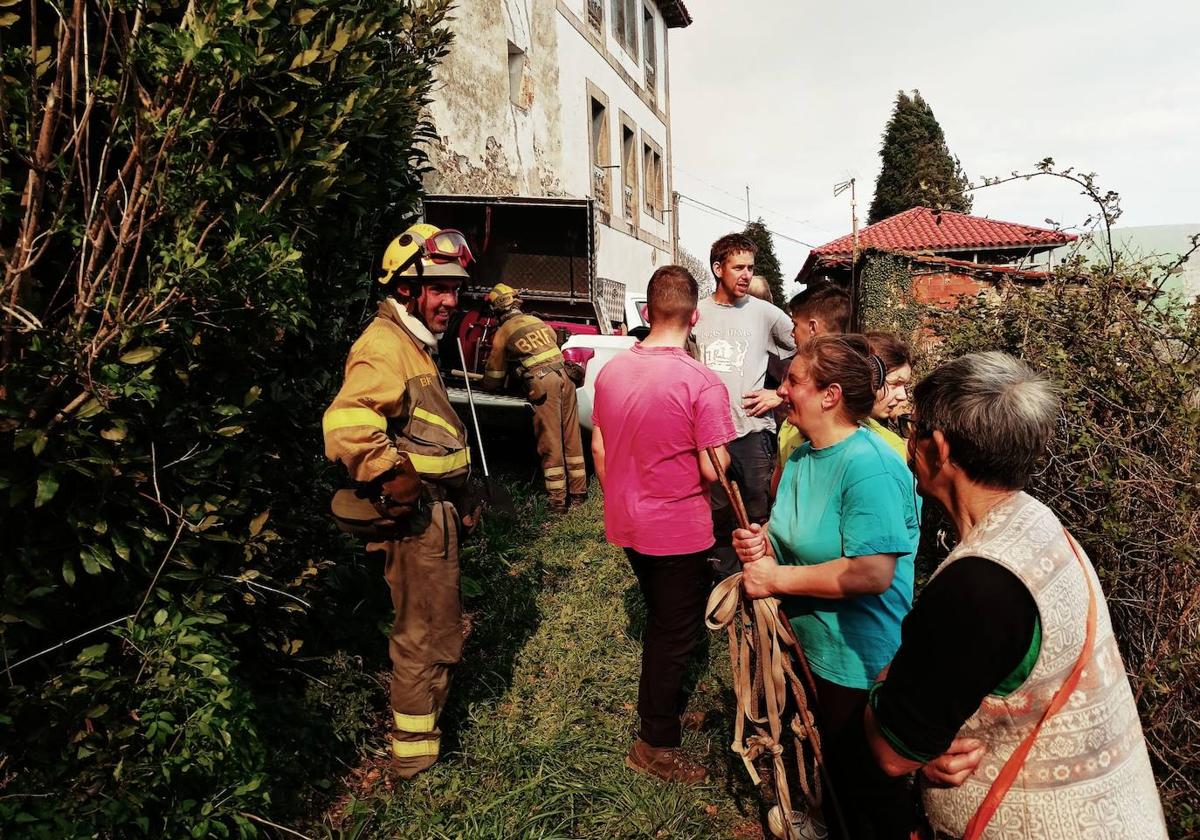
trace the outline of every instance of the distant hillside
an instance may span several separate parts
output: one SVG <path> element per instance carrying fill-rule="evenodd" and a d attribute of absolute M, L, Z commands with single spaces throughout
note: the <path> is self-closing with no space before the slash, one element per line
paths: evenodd
<path fill-rule="evenodd" d="M 1200 224 L 1166 225 L 1117 228 L 1112 231 L 1115 248 L 1119 253 L 1131 259 L 1143 259 L 1165 264 L 1169 264 L 1190 248 L 1190 238 L 1200 232 Z M 1197 253 L 1164 284 L 1164 290 L 1181 292 L 1190 297 L 1200 297 L 1200 253 Z M 1088 260 L 1107 260 L 1103 234 L 1097 234 L 1092 241 L 1082 246 L 1082 251 Z M 1075 251 L 1076 244 L 1055 249 L 1052 253 L 1054 261 L 1067 258 Z"/>

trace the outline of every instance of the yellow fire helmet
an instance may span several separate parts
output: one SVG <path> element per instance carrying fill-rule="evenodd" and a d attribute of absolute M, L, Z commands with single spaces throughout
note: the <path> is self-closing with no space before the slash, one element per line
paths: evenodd
<path fill-rule="evenodd" d="M 503 283 L 498 283 L 486 297 L 496 311 L 501 312 L 520 305 L 521 301 L 517 290 Z"/>
<path fill-rule="evenodd" d="M 395 276 L 415 278 L 419 283 L 422 278 L 447 277 L 468 278 L 466 266 L 474 259 L 463 234 L 455 229 L 441 229 L 429 224 L 419 223 L 411 226 L 389 244 L 383 256 L 382 265 L 383 274 L 377 279 L 382 286 L 390 283 Z"/>

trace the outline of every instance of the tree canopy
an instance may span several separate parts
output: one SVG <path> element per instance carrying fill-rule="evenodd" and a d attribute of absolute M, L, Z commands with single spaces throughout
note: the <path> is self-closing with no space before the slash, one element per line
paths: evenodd
<path fill-rule="evenodd" d="M 5 758 L 0 835 L 29 837 L 138 836 L 250 837 L 257 831 L 245 814 L 276 814 L 303 791 L 316 766 L 335 757 L 329 709 L 310 695 L 295 658 L 303 645 L 308 668 L 328 679 L 319 643 L 348 632 L 364 587 L 351 582 L 354 550 L 325 520 L 332 475 L 321 454 L 320 418 L 368 305 L 371 256 L 415 214 L 432 126 L 424 117 L 436 63 L 448 50 L 447 0 L 364 0 L 277 4 L 275 0 L 131 3 L 33 2 L 0 8 L 0 446 L 1 638 L 6 671 L 0 694 L 0 752 Z"/>
<path fill-rule="evenodd" d="M 784 300 L 783 280 L 781 266 L 774 249 L 772 234 L 761 218 L 747 225 L 743 233 L 758 245 L 758 251 L 755 260 L 755 274 L 761 275 L 766 279 L 776 305 L 781 305 Z"/>
<path fill-rule="evenodd" d="M 910 95 L 903 91 L 898 92 L 894 109 L 886 127 L 880 152 L 882 167 L 877 179 L 867 224 L 872 224 L 917 206 L 925 206 L 967 213 L 972 209 L 972 200 L 966 191 L 969 185 L 958 158 L 950 153 L 943 132 L 931 108 L 917 90 Z"/>

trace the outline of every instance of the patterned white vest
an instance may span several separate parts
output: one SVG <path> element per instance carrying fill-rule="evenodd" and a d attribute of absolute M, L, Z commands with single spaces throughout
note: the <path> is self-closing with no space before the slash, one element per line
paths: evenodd
<path fill-rule="evenodd" d="M 1045 722 L 1020 772 L 981 837 L 991 840 L 1167 840 L 1164 818 L 1131 690 L 1113 634 L 1110 616 L 1091 562 L 1086 563 L 1097 603 L 1094 645 L 1078 686 L 1066 704 Z M 990 559 L 1014 573 L 1030 591 L 1039 611 L 1042 627 L 1041 651 L 1027 681 L 1006 698 L 988 696 L 958 734 L 983 740 L 988 749 L 978 769 L 960 788 L 924 788 L 925 810 L 935 830 L 960 838 L 1003 765 L 1033 727 L 1079 658 L 1085 636 L 1089 598 L 1086 580 L 1059 520 L 1049 508 L 1022 492 L 991 510 L 953 551 L 934 575 L 966 555 Z"/>

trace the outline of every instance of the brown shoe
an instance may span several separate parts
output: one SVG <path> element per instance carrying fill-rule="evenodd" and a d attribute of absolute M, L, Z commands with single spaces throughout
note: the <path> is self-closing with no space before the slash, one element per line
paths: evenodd
<path fill-rule="evenodd" d="M 708 776 L 706 768 L 686 757 L 680 748 L 654 748 L 639 738 L 631 746 L 625 758 L 626 765 L 631 769 L 670 782 L 677 782 L 687 784 L 698 784 L 704 782 Z"/>

